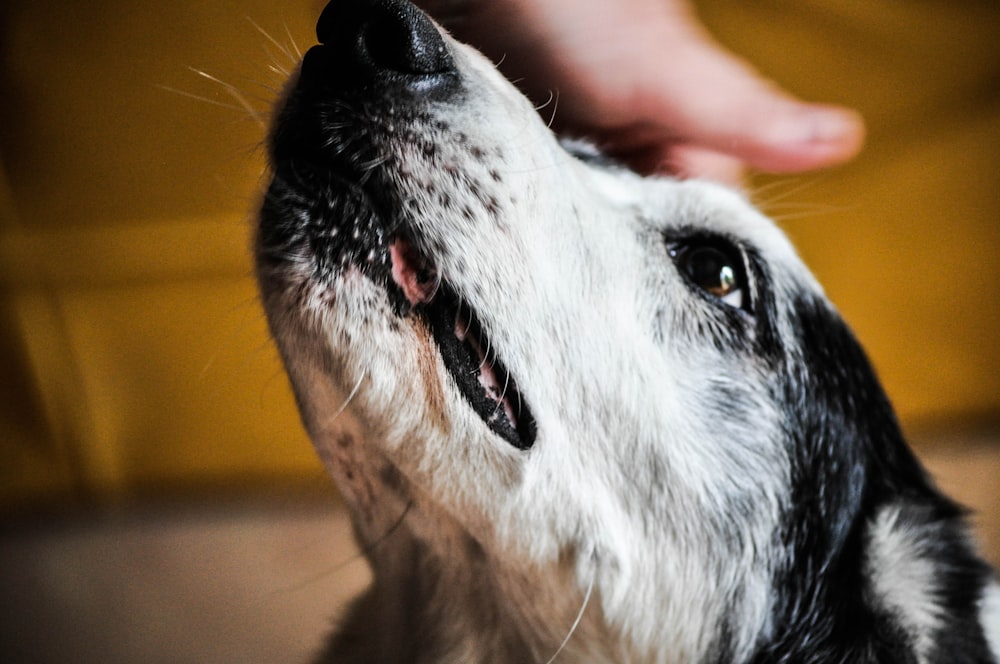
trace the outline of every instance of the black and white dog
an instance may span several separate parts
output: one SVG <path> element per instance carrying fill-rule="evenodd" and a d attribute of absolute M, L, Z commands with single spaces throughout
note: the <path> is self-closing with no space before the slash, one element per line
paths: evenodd
<path fill-rule="evenodd" d="M 372 588 L 352 607 L 324 657 L 335 662 L 549 662 L 711 662 L 715 663 L 996 662 L 1000 644 L 1000 592 L 991 571 L 973 552 L 960 508 L 938 493 L 907 446 L 866 357 L 780 231 L 732 191 L 703 182 L 644 178 L 610 164 L 587 146 L 557 142 L 528 102 L 477 53 L 443 35 L 427 17 L 403 0 L 334 0 L 318 22 L 319 45 L 309 50 L 277 116 L 269 144 L 273 179 L 263 205 L 256 249 L 263 302 L 310 435 L 351 509 L 356 531 L 375 574 Z"/>

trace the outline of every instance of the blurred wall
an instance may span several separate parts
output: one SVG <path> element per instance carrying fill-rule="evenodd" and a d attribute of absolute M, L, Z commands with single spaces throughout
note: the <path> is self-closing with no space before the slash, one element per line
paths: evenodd
<path fill-rule="evenodd" d="M 3 168 L 0 219 L 0 434 L 0 503 L 13 506 L 52 501 L 104 501 L 150 493 L 310 479 L 326 483 L 298 421 L 286 382 L 267 336 L 251 275 L 252 213 L 262 190 L 263 140 L 269 109 L 295 59 L 293 42 L 309 44 L 317 3 L 227 2 L 136 3 L 107 0 L 77 3 L 11 0 L 0 7 L 0 162 Z"/>
<path fill-rule="evenodd" d="M 0 8 L 0 452 L 0 512 L 57 502 L 115 501 L 158 492 L 295 482 L 326 483 L 297 419 L 287 384 L 267 335 L 251 277 L 252 212 L 263 188 L 261 146 L 267 114 L 298 49 L 309 45 L 321 2 L 128 3 L 114 0 L 68 3 L 51 0 L 7 0 Z M 908 428 L 1000 422 L 1000 279 L 995 275 L 1000 236 L 1000 5 L 992 1 L 950 3 L 826 0 L 703 0 L 698 10 L 722 41 L 748 57 L 770 76 L 807 98 L 857 106 L 870 121 L 867 151 L 853 165 L 830 172 L 755 181 L 755 199 L 779 218 L 868 348 Z"/>
<path fill-rule="evenodd" d="M 869 127 L 865 151 L 849 166 L 825 173 L 758 180 L 757 202 L 783 223 L 805 259 L 868 349 L 904 422 L 913 430 L 979 423 L 995 430 L 1000 418 L 1000 279 L 993 277 L 1000 255 L 1000 38 L 1000 4 L 992 0 L 923 1 L 789 0 L 705 0 L 697 2 L 702 17 L 720 40 L 784 86 L 806 99 L 841 103 L 861 110 Z"/>

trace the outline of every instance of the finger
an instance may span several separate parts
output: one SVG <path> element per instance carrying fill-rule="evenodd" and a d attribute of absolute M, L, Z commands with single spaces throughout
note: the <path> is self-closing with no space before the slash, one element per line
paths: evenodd
<path fill-rule="evenodd" d="M 633 143 L 630 148 L 624 148 L 621 144 L 604 146 L 609 155 L 625 163 L 635 171 L 647 175 L 660 174 L 686 179 L 694 178 L 711 180 L 737 188 L 742 188 L 745 182 L 745 165 L 739 159 L 717 151 L 690 145 L 679 145 L 649 140 L 642 143 Z"/>
<path fill-rule="evenodd" d="M 736 188 L 743 188 L 745 184 L 745 168 L 743 162 L 736 158 L 729 155 L 711 150 L 690 146 L 676 146 L 670 150 L 669 156 L 658 170 L 672 174 L 682 178 L 691 178 L 712 180 Z"/>
<path fill-rule="evenodd" d="M 666 124 L 676 139 L 703 146 L 736 158 L 755 168 L 775 172 L 794 172 L 836 164 L 852 158 L 860 150 L 864 136 L 864 123 L 856 112 L 835 106 L 803 103 L 768 82 L 749 66 L 716 45 L 706 36 L 692 29 L 690 36 L 674 43 L 674 60 L 659 71 L 660 85 L 650 89 L 654 97 L 639 102 L 648 120 Z"/>

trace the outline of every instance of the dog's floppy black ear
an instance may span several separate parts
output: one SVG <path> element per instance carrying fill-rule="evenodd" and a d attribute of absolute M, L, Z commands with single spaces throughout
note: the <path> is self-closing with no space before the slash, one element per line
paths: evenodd
<path fill-rule="evenodd" d="M 866 354 L 846 324 L 826 301 L 818 297 L 802 297 L 794 305 L 799 357 L 789 362 L 785 393 L 791 442 L 793 505 L 799 512 L 790 522 L 802 530 L 793 538 L 808 549 L 825 570 L 835 568 L 839 557 L 861 551 L 858 539 L 866 522 L 872 519 L 880 506 L 903 502 L 929 508 L 929 517 L 936 521 L 961 520 L 963 510 L 940 494 L 906 442 L 891 405 Z"/>
<path fill-rule="evenodd" d="M 880 488 L 862 480 L 873 472 L 887 484 L 882 488 L 893 493 L 913 491 L 923 492 L 927 487 L 926 476 L 905 441 L 891 405 L 864 351 L 844 322 L 828 303 L 819 298 L 801 298 L 795 307 L 802 363 L 789 385 L 798 395 L 799 402 L 793 410 L 803 431 L 809 431 L 809 439 L 800 441 L 807 456 L 802 463 L 826 465 L 821 470 L 847 481 L 853 489 L 870 491 Z M 838 467 L 848 459 L 853 467 Z"/>
<path fill-rule="evenodd" d="M 892 620 L 873 612 L 864 599 L 864 526 L 878 502 L 884 500 L 887 491 L 901 490 L 922 491 L 927 484 L 922 470 L 907 448 L 890 405 L 865 354 L 845 324 L 824 299 L 806 296 L 795 302 L 792 313 L 796 339 L 787 352 L 782 385 L 791 470 L 791 494 L 781 536 L 786 553 L 784 567 L 775 578 L 777 603 L 775 621 L 779 637 L 768 649 L 772 655 L 784 654 L 796 659 L 796 653 L 821 652 L 843 655 L 846 643 L 888 656 L 885 661 L 905 661 L 905 640 Z M 884 661 L 877 657 L 855 661 Z"/>
<path fill-rule="evenodd" d="M 893 409 L 866 354 L 846 324 L 824 299 L 800 298 L 795 307 L 801 366 L 792 366 L 786 397 L 792 402 L 793 430 L 803 432 L 796 449 L 797 469 L 814 476 L 808 479 L 813 491 L 826 489 L 838 491 L 849 488 L 855 508 L 875 505 L 900 498 L 937 501 L 939 495 L 905 440 Z"/>
<path fill-rule="evenodd" d="M 768 649 L 773 654 L 825 650 L 832 655 L 852 651 L 859 662 L 914 661 L 908 638 L 891 612 L 871 601 L 866 530 L 883 506 L 898 505 L 903 526 L 934 530 L 935 550 L 926 552 L 928 564 L 940 566 L 940 577 L 947 590 L 934 598 L 946 607 L 945 615 L 966 616 L 968 625 L 950 625 L 964 651 L 985 652 L 985 643 L 973 614 L 987 570 L 966 544 L 961 508 L 939 493 L 906 443 L 891 406 L 866 355 L 848 327 L 826 301 L 818 297 L 804 297 L 793 305 L 796 348 L 788 350 L 784 387 L 787 439 L 790 446 L 792 492 L 781 535 L 787 554 L 784 568 L 777 576 L 776 632 L 782 635 Z"/>

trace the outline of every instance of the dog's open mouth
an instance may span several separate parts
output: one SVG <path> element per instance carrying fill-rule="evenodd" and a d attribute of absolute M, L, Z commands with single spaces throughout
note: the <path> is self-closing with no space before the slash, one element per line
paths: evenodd
<path fill-rule="evenodd" d="M 495 348 L 485 333 L 474 311 L 457 296 L 447 283 L 442 282 L 433 266 L 404 239 L 398 238 L 389 245 L 393 278 L 417 313 L 423 316 L 429 325 L 445 366 L 468 403 L 491 430 L 518 449 L 527 450 L 533 445 L 536 434 L 535 421 L 513 378 L 499 359 Z"/>

